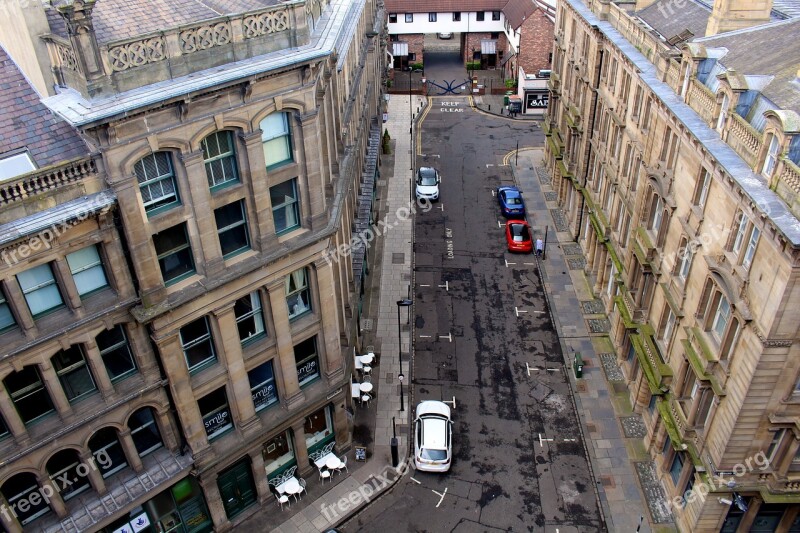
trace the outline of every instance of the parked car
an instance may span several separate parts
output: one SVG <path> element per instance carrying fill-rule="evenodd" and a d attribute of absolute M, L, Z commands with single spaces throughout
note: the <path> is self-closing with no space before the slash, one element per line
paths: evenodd
<path fill-rule="evenodd" d="M 452 34 L 451 32 L 440 32 L 442 33 L 438 33 L 438 35 L 439 39 L 443 39 L 448 40 L 446 39 L 451 39 L 453 35 Z"/>
<path fill-rule="evenodd" d="M 530 226 L 525 220 L 509 220 L 506 225 L 506 239 L 509 252 L 532 253 L 532 235 Z"/>
<path fill-rule="evenodd" d="M 441 179 L 437 170 L 432 167 L 420 167 L 417 172 L 415 193 L 417 198 L 425 198 L 432 201 L 437 201 L 439 198 L 439 186 Z"/>
<path fill-rule="evenodd" d="M 415 465 L 417 470 L 432 472 L 447 472 L 451 466 L 452 452 L 452 420 L 449 406 L 439 401 L 421 401 L 417 406 L 414 431 L 415 439 L 414 451 Z"/>
<path fill-rule="evenodd" d="M 511 218 L 521 218 L 525 216 L 525 207 L 521 192 L 516 187 L 510 186 L 497 187 L 497 196 L 503 216 Z"/>

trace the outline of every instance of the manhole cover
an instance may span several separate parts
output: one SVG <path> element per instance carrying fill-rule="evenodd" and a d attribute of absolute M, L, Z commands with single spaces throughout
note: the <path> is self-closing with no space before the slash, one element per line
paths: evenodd
<path fill-rule="evenodd" d="M 405 254 L 403 253 L 393 253 L 392 256 L 392 264 L 402 264 L 406 261 L 404 261 Z"/>

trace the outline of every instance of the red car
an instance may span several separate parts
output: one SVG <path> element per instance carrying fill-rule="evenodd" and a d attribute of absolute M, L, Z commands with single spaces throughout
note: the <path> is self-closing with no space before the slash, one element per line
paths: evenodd
<path fill-rule="evenodd" d="M 520 220 L 509 220 L 506 225 L 506 239 L 509 252 L 513 252 L 532 253 L 532 235 L 530 226 L 526 221 Z"/>

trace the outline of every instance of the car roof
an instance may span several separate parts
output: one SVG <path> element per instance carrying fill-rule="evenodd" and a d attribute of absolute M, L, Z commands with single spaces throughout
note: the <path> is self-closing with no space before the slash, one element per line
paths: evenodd
<path fill-rule="evenodd" d="M 429 414 L 436 414 L 450 418 L 450 407 L 443 402 L 431 400 L 419 402 L 416 411 L 418 417 Z"/>
<path fill-rule="evenodd" d="M 437 449 L 446 449 L 447 421 L 441 418 L 426 418 L 422 420 L 423 428 L 423 440 L 420 444 L 422 448 Z"/>
<path fill-rule="evenodd" d="M 517 196 L 521 196 L 521 192 L 516 187 L 506 186 L 504 187 L 500 187 L 499 190 L 505 192 L 507 196 L 511 196 L 512 197 Z"/>

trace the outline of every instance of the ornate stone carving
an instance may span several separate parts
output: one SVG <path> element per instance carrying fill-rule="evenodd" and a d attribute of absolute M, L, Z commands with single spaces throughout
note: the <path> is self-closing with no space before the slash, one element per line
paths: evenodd
<path fill-rule="evenodd" d="M 287 30 L 289 26 L 289 21 L 288 12 L 285 8 L 279 11 L 270 11 L 245 17 L 243 20 L 244 35 L 245 39 L 255 38 L 260 36 Z"/>
<path fill-rule="evenodd" d="M 108 54 L 112 69 L 118 72 L 137 67 L 150 63 L 161 61 L 165 59 L 165 42 L 162 36 L 155 37 L 123 44 L 109 49 Z"/>
<path fill-rule="evenodd" d="M 77 72 L 79 71 L 77 56 L 71 46 L 66 45 L 59 43 L 53 43 L 54 48 L 59 61 L 59 65 L 63 69 L 71 70 Z"/>
<path fill-rule="evenodd" d="M 182 53 L 187 54 L 203 50 L 230 43 L 232 38 L 232 33 L 229 23 L 224 22 L 214 24 L 201 26 L 186 30 L 180 32 L 179 37 L 180 49 Z"/>

